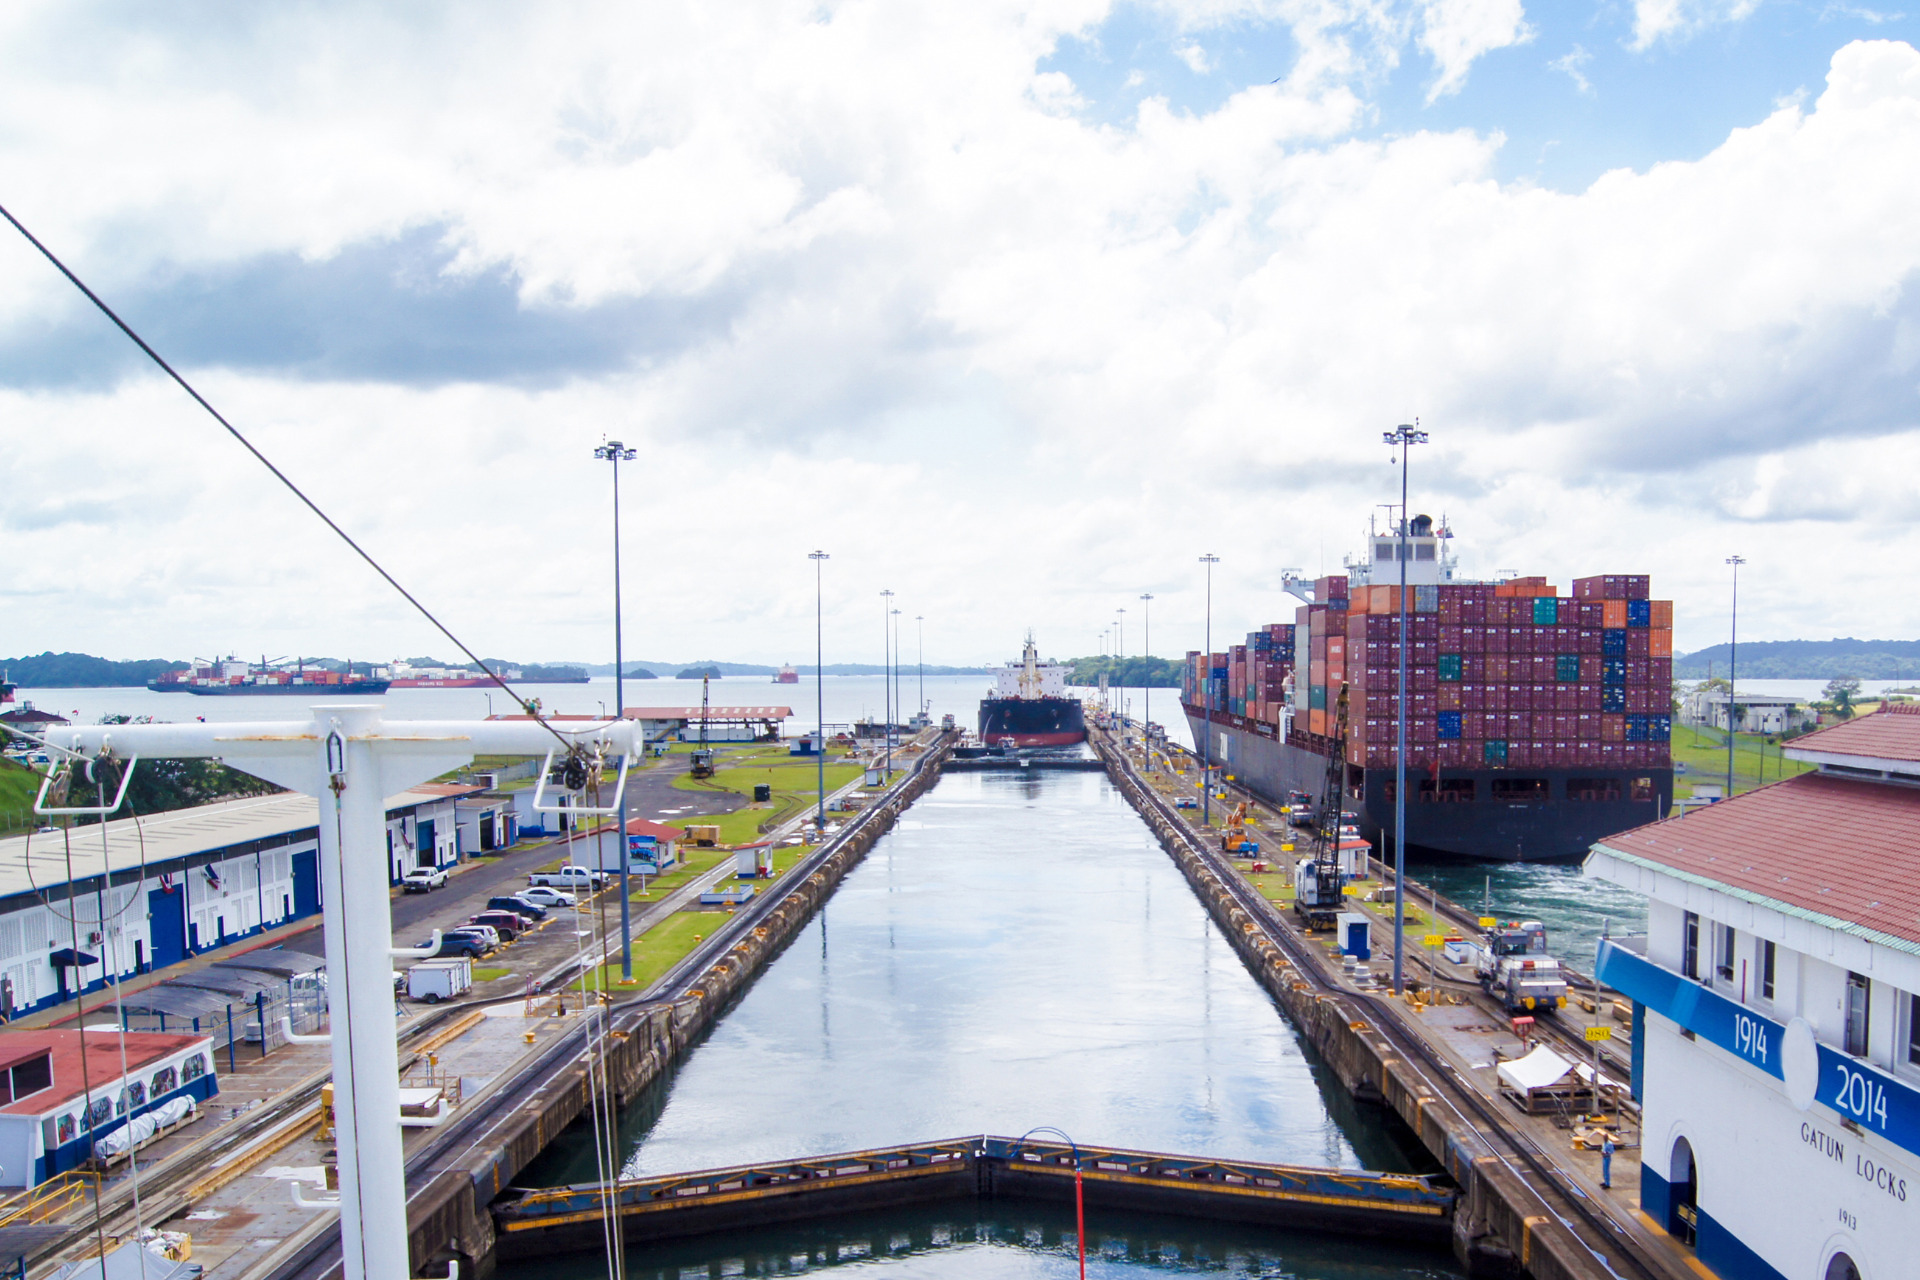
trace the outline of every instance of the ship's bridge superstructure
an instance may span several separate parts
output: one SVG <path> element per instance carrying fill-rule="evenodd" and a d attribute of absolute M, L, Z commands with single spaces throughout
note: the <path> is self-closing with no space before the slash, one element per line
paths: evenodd
<path fill-rule="evenodd" d="M 1697 1249 L 1701 1262 L 1721 1276 L 1792 1277 L 1796 1280 L 1873 1280 L 1913 1274 L 1915 1240 L 1920 1240 L 1920 708 L 1895 707 L 1791 741 L 1785 753 L 1818 769 L 1688 814 L 1606 838 L 1594 846 L 1586 872 L 1648 897 L 1647 935 L 1602 943 L 1598 976 L 1633 999 L 1634 1090 L 1643 1107 L 1641 1198 L 1646 1214 Z"/>
<path fill-rule="evenodd" d="M 1027 699 L 1068 697 L 1065 665 L 1039 660 L 1033 635 L 1029 633 L 1025 641 L 1022 660 L 1008 663 L 996 676 L 995 697 Z"/>

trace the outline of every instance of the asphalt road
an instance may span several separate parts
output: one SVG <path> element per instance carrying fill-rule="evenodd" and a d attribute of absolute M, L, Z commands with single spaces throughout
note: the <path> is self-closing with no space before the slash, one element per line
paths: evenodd
<path fill-rule="evenodd" d="M 392 902 L 393 935 L 396 947 L 425 941 L 435 926 L 445 929 L 461 924 L 483 909 L 489 898 L 514 894 L 527 886 L 527 876 L 535 869 L 559 858 L 567 840 L 554 839 L 522 847 L 497 857 L 475 858 L 463 864 L 444 889 L 426 893 L 399 893 Z M 671 754 L 628 776 L 628 816 L 657 819 L 732 812 L 747 802 L 738 793 L 674 790 L 672 780 L 688 770 L 690 757 Z M 284 940 L 287 948 L 323 955 L 324 937 L 317 918 L 312 928 Z"/>

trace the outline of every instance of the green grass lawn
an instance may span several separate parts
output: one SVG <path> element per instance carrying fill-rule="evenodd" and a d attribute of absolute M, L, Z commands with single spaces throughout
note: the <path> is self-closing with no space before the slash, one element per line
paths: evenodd
<path fill-rule="evenodd" d="M 1726 733 L 1715 729 L 1675 724 L 1671 746 L 1674 764 L 1686 764 L 1687 773 L 1675 775 L 1676 796 L 1691 796 L 1694 781 L 1725 786 L 1727 773 Z M 1763 772 L 1766 783 L 1810 771 L 1814 767 L 1782 757 L 1780 745 L 1769 743 L 1761 735 L 1738 734 L 1734 751 L 1734 789 L 1736 794 L 1761 785 Z"/>
<path fill-rule="evenodd" d="M 471 975 L 474 983 L 481 983 L 495 980 L 509 975 L 510 970 L 504 967 L 485 966 L 473 968 Z"/>
<path fill-rule="evenodd" d="M 699 848 L 683 843 L 680 848 L 682 860 L 666 873 L 647 878 L 647 897 L 642 899 L 636 878 L 630 877 L 631 898 L 635 901 L 657 900 L 661 896 L 683 886 L 690 880 L 710 872 L 723 861 L 731 860 L 733 853 L 729 850 L 714 848 Z"/>
<path fill-rule="evenodd" d="M 635 982 L 631 985 L 620 985 L 621 967 L 618 962 L 588 972 L 570 986 L 574 990 L 606 990 L 617 994 L 638 994 L 688 954 L 701 940 L 721 927 L 727 918 L 724 913 L 679 912 L 633 941 L 631 955 Z"/>
<path fill-rule="evenodd" d="M 41 775 L 26 767 L 9 761 L 0 761 L 0 834 L 13 834 L 26 830 L 32 823 L 31 807 L 41 781 Z"/>
<path fill-rule="evenodd" d="M 707 779 L 695 779 L 688 775 L 677 776 L 671 785 L 680 790 L 730 793 L 751 798 L 756 784 L 770 785 L 773 797 L 771 805 L 746 808 L 724 816 L 690 817 L 671 820 L 676 825 L 719 824 L 722 829 L 721 840 L 726 843 L 747 843 L 759 837 L 762 826 L 776 826 L 817 803 L 820 768 L 816 758 L 790 756 L 784 745 L 768 744 L 749 747 L 718 757 L 716 775 Z M 824 779 L 829 793 L 857 779 L 861 773 L 860 765 L 835 761 L 830 749 Z"/>

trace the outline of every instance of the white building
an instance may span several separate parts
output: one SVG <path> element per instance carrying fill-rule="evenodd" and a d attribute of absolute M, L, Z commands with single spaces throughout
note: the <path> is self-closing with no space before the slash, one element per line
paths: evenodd
<path fill-rule="evenodd" d="M 1737 731 L 1766 734 L 1778 734 L 1815 719 L 1817 713 L 1802 707 L 1798 700 L 1783 696 L 1737 693 L 1733 704 L 1739 708 Z M 1728 696 L 1724 689 L 1696 690 L 1686 695 L 1682 703 L 1683 722 L 1727 730 L 1729 717 Z"/>
<path fill-rule="evenodd" d="M 1634 1090 L 1643 1107 L 1641 1205 L 1650 1217 L 1697 1248 L 1699 1260 L 1720 1277 L 1788 1277 L 1792 1280 L 1893 1280 L 1920 1274 L 1920 709 L 1901 706 L 1790 742 L 1786 754 L 1819 766 L 1817 771 L 1603 841 L 1589 855 L 1587 873 L 1643 893 L 1650 899 L 1647 936 L 1602 945 L 1598 975 L 1634 1000 Z"/>

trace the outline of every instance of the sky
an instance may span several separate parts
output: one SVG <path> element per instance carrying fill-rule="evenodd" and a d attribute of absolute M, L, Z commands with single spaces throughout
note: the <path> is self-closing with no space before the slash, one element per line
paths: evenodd
<path fill-rule="evenodd" d="M 1447 519 L 1464 575 L 1651 573 L 1685 651 L 1725 639 L 1735 554 L 1743 640 L 1920 635 L 1920 598 L 1899 566 L 1920 560 L 1920 217 L 1920 15 L 1820 0 L 1221 0 L 880 3 L 150 5 L 19 0 L 0 9 L 0 200 L 475 652 L 530 661 L 612 659 L 610 437 L 636 451 L 620 472 L 626 653 L 802 663 L 814 655 L 816 548 L 826 661 L 879 661 L 889 606 L 934 663 L 1010 660 L 1028 629 L 1056 657 L 1110 646 L 1175 655 L 1292 615 L 1282 571 L 1336 572 L 1401 481 L 1381 432 L 1414 420 L 1431 436 L 1408 460 L 1411 507 Z M 0 227 L 0 653 L 76 650 L 120 658 L 246 653 L 453 657 L 452 647 L 9 228 Z"/>

